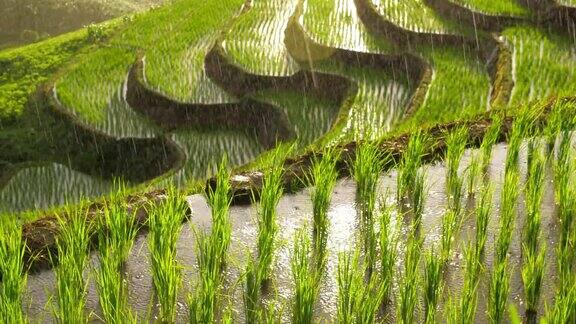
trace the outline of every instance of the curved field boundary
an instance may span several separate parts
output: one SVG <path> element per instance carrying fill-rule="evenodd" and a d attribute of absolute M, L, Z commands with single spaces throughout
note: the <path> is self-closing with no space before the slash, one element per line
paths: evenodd
<path fill-rule="evenodd" d="M 432 69 L 423 59 L 415 55 L 409 53 L 395 54 L 381 54 L 361 52 L 338 48 L 334 48 L 322 45 L 313 40 L 307 33 L 299 21 L 303 12 L 301 1 L 289 22 L 286 31 L 285 43 L 291 56 L 302 65 L 311 67 L 313 62 L 331 59 L 349 66 L 368 68 L 380 71 L 389 75 L 407 75 L 409 81 L 416 89 L 408 102 L 404 118 L 411 116 L 421 105 L 425 98 L 429 86 L 432 80 Z M 355 99 L 351 95 L 350 100 Z M 348 82 L 355 82 L 351 80 Z"/>
<path fill-rule="evenodd" d="M 138 59 L 131 69 L 128 78 L 126 98 L 131 107 L 151 119 L 157 124 L 168 130 L 173 130 L 180 127 L 193 127 L 199 129 L 212 129 L 222 127 L 248 132 L 253 131 L 261 144 L 268 149 L 273 147 L 277 142 L 289 140 L 295 137 L 285 114 L 277 107 L 252 100 L 246 99 L 236 103 L 216 104 L 196 104 L 177 102 L 147 87 L 144 80 L 144 59 Z"/>
<path fill-rule="evenodd" d="M 458 47 L 479 53 L 484 59 L 488 60 L 494 50 L 497 46 L 493 40 L 485 35 L 479 34 L 476 39 L 463 35 L 445 34 L 429 33 L 412 31 L 401 27 L 393 23 L 382 17 L 370 0 L 354 0 L 359 17 L 370 32 L 379 37 L 385 37 L 401 48 L 411 48 L 420 45 L 444 45 Z"/>
<path fill-rule="evenodd" d="M 517 17 L 506 15 L 496 15 L 485 13 L 468 8 L 460 4 L 455 3 L 449 0 L 424 0 L 425 3 L 441 15 L 447 18 L 469 26 L 475 28 L 487 31 L 500 31 L 508 27 L 527 22 L 530 20 L 522 17 Z"/>
<path fill-rule="evenodd" d="M 56 238 L 59 232 L 59 227 L 56 215 L 45 215 L 44 217 L 23 226 L 23 241 L 27 242 L 25 259 L 30 272 L 51 267 L 50 256 L 57 262 L 56 247 Z M 424 163 L 431 163 L 442 160 L 446 153 L 446 146 L 445 139 L 446 133 L 460 127 L 464 127 L 469 130 L 469 140 L 468 147 L 473 148 L 479 147 L 487 130 L 492 124 L 491 112 L 478 115 L 473 119 L 437 125 L 423 130 L 431 137 L 423 159 Z M 254 170 L 233 175 L 230 180 L 233 192 L 232 204 L 249 204 L 254 203 L 253 197 L 257 199 L 262 186 L 263 171 L 259 170 Z M 284 164 L 285 174 L 283 184 L 286 193 L 298 191 L 306 186 L 302 182 L 303 176 L 309 169 L 315 159 L 321 157 L 321 153 L 310 151 L 302 155 L 286 160 Z M 145 208 L 152 204 L 156 204 L 164 200 L 167 193 L 163 190 L 159 190 L 128 197 L 126 202 L 130 210 L 134 210 L 138 224 L 142 225 L 142 231 L 146 230 L 145 226 L 148 216 Z M 391 157 L 383 167 L 382 173 L 392 169 L 400 161 L 411 134 L 407 133 L 381 141 L 379 146 L 382 153 Z M 350 162 L 354 160 L 357 143 L 351 142 L 338 147 L 342 152 L 341 157 L 337 165 L 340 177 L 351 176 Z M 554 99 L 539 107 L 539 114 L 533 125 L 535 132 L 544 129 L 548 121 L 548 116 L 554 104 Z M 497 142 L 505 142 L 512 129 L 512 125 L 516 117 L 512 116 L 505 116 Z M 104 205 L 103 203 L 93 203 L 85 209 L 87 223 L 94 223 Z M 206 190 L 214 189 L 217 181 L 213 178 L 207 181 Z M 576 104 L 576 97 L 562 99 Z M 571 116 L 576 116 L 576 110 L 571 112 Z"/>

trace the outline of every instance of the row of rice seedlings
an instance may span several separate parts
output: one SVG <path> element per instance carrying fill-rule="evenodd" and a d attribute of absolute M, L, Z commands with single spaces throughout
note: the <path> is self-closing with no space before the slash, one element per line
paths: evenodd
<path fill-rule="evenodd" d="M 90 237 L 89 236 L 89 231 L 84 212 L 74 212 L 67 210 L 65 215 L 58 215 L 58 222 L 60 231 L 56 239 L 56 247 L 58 260 L 58 264 L 55 269 L 56 279 L 56 304 L 53 309 L 54 316 L 59 323 L 85 323 L 89 320 L 85 310 L 87 287 L 87 283 L 84 279 L 84 271 L 88 263 Z"/>
<path fill-rule="evenodd" d="M 306 4 L 303 16 L 303 25 L 313 39 L 320 44 L 331 47 L 340 48 L 362 52 L 372 52 L 383 53 L 392 51 L 391 45 L 385 41 L 376 38 L 371 35 L 361 21 L 357 13 L 357 9 L 353 0 L 308 0 Z"/>
<path fill-rule="evenodd" d="M 338 282 L 338 294 L 337 315 L 338 323 L 375 323 L 377 313 L 381 306 L 386 293 L 382 287 L 382 283 L 377 276 L 372 276 L 365 282 L 366 265 L 360 261 L 360 250 L 357 249 L 353 252 L 343 252 L 338 255 L 337 282 Z"/>
<path fill-rule="evenodd" d="M 313 163 L 308 179 L 309 184 L 314 187 L 311 190 L 311 197 L 313 208 L 313 222 L 314 244 L 317 266 L 319 270 L 323 267 L 325 259 L 329 225 L 328 212 L 330 205 L 334 188 L 338 177 L 337 163 L 340 157 L 340 153 L 334 148 L 330 148 L 323 151 L 321 158 L 317 158 Z"/>
<path fill-rule="evenodd" d="M 124 279 L 123 274 L 123 267 L 132 248 L 138 229 L 136 222 L 136 210 L 129 210 L 124 201 L 114 201 L 107 204 L 100 219 L 98 235 L 99 268 L 95 270 L 95 278 L 98 290 L 99 301 L 103 316 L 102 320 L 109 323 L 135 323 L 136 319 L 129 306 L 128 299 L 127 283 Z"/>
<path fill-rule="evenodd" d="M 313 247 L 307 232 L 302 228 L 295 235 L 291 261 L 291 268 L 295 286 L 294 299 L 292 307 L 292 322 L 305 324 L 313 322 L 314 305 L 318 297 L 322 271 L 318 270 L 313 261 L 314 252 Z"/>
<path fill-rule="evenodd" d="M 545 247 L 540 245 L 539 241 L 541 237 L 541 208 L 544 185 L 545 167 L 545 159 L 539 148 L 536 148 L 533 155 L 525 191 L 526 193 L 527 215 L 523 233 L 523 259 L 522 276 L 526 298 L 526 312 L 535 314 L 537 310 L 544 271 L 544 265 Z"/>
<path fill-rule="evenodd" d="M 249 11 L 241 15 L 230 28 L 225 43 L 228 55 L 249 71 L 256 74 L 280 76 L 290 75 L 298 71 L 298 65 L 288 53 L 284 43 L 285 31 L 289 20 L 295 9 L 297 1 L 293 0 L 287 1 L 271 0 L 273 1 L 254 2 Z"/>
<path fill-rule="evenodd" d="M 377 242 L 374 227 L 374 213 L 376 209 L 377 191 L 379 176 L 385 162 L 384 158 L 376 142 L 360 142 L 357 147 L 353 167 L 353 175 L 356 182 L 356 200 L 362 232 L 363 245 L 365 256 L 365 262 L 367 266 L 368 273 L 371 274 L 376 262 L 376 248 Z"/>
<path fill-rule="evenodd" d="M 528 16 L 530 13 L 526 7 L 522 6 L 517 2 L 513 0 L 501 0 L 497 1 L 483 0 L 451 0 L 461 4 L 473 9 L 484 13 L 496 15 L 517 16 Z"/>
<path fill-rule="evenodd" d="M 148 222 L 149 231 L 148 238 L 148 243 L 150 254 L 150 260 L 153 284 L 159 306 L 159 317 L 162 322 L 174 322 L 176 318 L 176 303 L 179 290 L 182 284 L 182 267 L 177 258 L 177 251 L 176 246 L 187 210 L 187 205 L 184 197 L 179 194 L 176 189 L 170 188 L 164 201 L 150 208 Z"/>
<path fill-rule="evenodd" d="M 425 153 L 427 138 L 425 134 L 421 132 L 416 132 L 411 135 L 399 165 L 398 166 L 397 189 L 397 197 L 398 203 L 411 196 L 417 180 L 418 170 L 422 164 L 422 160 Z"/>
<path fill-rule="evenodd" d="M 433 125 L 437 123 L 446 123 L 465 118 L 470 118 L 484 112 L 490 108 L 490 100 L 491 82 L 483 60 L 468 52 L 462 52 L 463 49 L 439 46 L 419 46 L 416 50 L 433 66 L 434 70 L 433 78 L 428 90 L 426 100 L 422 106 L 405 122 L 401 124 L 400 130 L 409 130 L 413 128 L 419 128 L 423 125 Z M 458 82 L 454 82 L 453 75 L 460 75 Z"/>
<path fill-rule="evenodd" d="M 197 233 L 198 265 L 200 274 L 195 293 L 189 297 L 190 309 L 190 323 L 211 323 L 215 321 L 219 304 L 218 293 L 222 279 L 222 271 L 226 265 L 227 259 L 226 259 L 231 240 L 232 227 L 229 212 L 232 197 L 231 194 L 231 186 L 229 181 L 230 175 L 225 157 L 219 166 L 215 189 L 210 189 L 208 193 L 208 201 L 211 208 L 212 220 L 211 234 Z"/>
<path fill-rule="evenodd" d="M 475 317 L 478 301 L 478 290 L 481 267 L 476 251 L 476 247 L 470 243 L 465 248 L 464 254 L 466 261 L 465 267 L 464 282 L 458 297 L 452 295 L 446 305 L 446 319 L 447 323 L 471 323 L 475 322 Z"/>
<path fill-rule="evenodd" d="M 465 127 L 460 127 L 447 135 L 446 140 L 447 151 L 446 156 L 447 173 L 446 178 L 446 190 L 448 198 L 448 208 L 458 214 L 460 214 L 461 208 L 461 204 L 462 188 L 463 184 L 461 179 L 458 174 L 458 169 L 468 141 L 468 131 Z"/>
<path fill-rule="evenodd" d="M 84 198 L 93 198 L 104 194 L 109 191 L 111 187 L 109 182 L 101 180 L 73 170 L 64 165 L 54 163 L 43 166 L 35 166 L 23 169 L 10 179 L 7 184 L 0 189 L 0 212 L 15 213 L 29 210 L 42 209 L 46 209 L 67 203 L 78 203 Z"/>
<path fill-rule="evenodd" d="M 283 193 L 283 177 L 284 171 L 282 166 L 283 160 L 281 152 L 276 150 L 271 158 L 271 162 L 269 170 L 264 174 L 262 188 L 260 194 L 260 200 L 258 206 L 258 237 L 257 241 L 258 257 L 258 279 L 265 283 L 269 280 L 274 257 L 274 252 L 276 245 L 276 240 L 278 229 L 276 208 Z"/>
<path fill-rule="evenodd" d="M 502 34 L 509 41 L 513 48 L 514 74 L 515 85 L 509 107 L 518 107 L 531 101 L 541 98 L 545 98 L 551 95 L 562 97 L 572 95 L 576 89 L 576 61 L 573 54 L 573 40 L 530 25 L 506 28 Z"/>
<path fill-rule="evenodd" d="M 423 240 L 418 233 L 418 230 L 414 222 L 409 234 L 404 262 L 404 270 L 401 277 L 399 287 L 399 292 L 397 310 L 397 320 L 401 323 L 414 323 L 415 313 L 419 303 L 418 289 L 420 285 L 421 279 L 419 275 L 419 266 L 422 250 Z"/>
<path fill-rule="evenodd" d="M 462 32 L 457 23 L 445 20 L 433 10 L 425 4 L 424 0 L 408 0 L 404 1 L 384 0 L 371 0 L 379 12 L 385 19 L 406 29 L 417 32 L 423 32 L 443 34 L 458 34 Z"/>
<path fill-rule="evenodd" d="M 27 280 L 27 275 L 24 263 L 24 254 L 26 249 L 26 245 L 22 237 L 22 231 L 20 225 L 14 220 L 5 215 L 0 215 L 0 318 L 7 323 L 13 323 L 18 324 L 23 323 L 27 323 L 27 319 L 23 312 L 23 294 L 26 288 Z"/>

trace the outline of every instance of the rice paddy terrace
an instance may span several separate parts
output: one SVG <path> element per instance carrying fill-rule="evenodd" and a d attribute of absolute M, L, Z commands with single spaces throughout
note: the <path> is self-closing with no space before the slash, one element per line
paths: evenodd
<path fill-rule="evenodd" d="M 11 323 L 40 322 L 224 322 L 459 323 L 482 322 L 576 323 L 576 257 L 576 156 L 572 134 L 576 121 L 576 2 L 565 0 L 241 0 L 207 1 L 175 0 L 158 7 L 131 14 L 25 46 L 0 49 L 0 320 Z M 129 0 L 117 12 L 134 11 Z"/>

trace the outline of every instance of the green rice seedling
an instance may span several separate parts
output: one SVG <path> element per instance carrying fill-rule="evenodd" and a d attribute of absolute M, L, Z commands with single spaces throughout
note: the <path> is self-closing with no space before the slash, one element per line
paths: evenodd
<path fill-rule="evenodd" d="M 321 158 L 314 161 L 312 167 L 311 173 L 308 177 L 310 183 L 313 187 L 311 194 L 313 209 L 313 221 L 314 243 L 315 253 L 317 260 L 316 265 L 319 269 L 323 267 L 324 257 L 326 248 L 328 231 L 329 225 L 328 212 L 331 201 L 332 195 L 338 176 L 336 165 L 339 159 L 340 155 L 335 148 L 330 148 L 323 153 Z"/>
<path fill-rule="evenodd" d="M 412 199 L 414 219 L 415 224 L 419 227 L 420 225 L 424 210 L 426 194 L 425 189 L 426 170 L 421 170 L 417 172 L 417 177 L 416 177 L 412 194 Z"/>
<path fill-rule="evenodd" d="M 357 250 L 355 253 L 349 252 L 343 252 L 339 253 L 338 258 L 337 278 L 338 288 L 337 318 L 339 323 L 353 323 L 355 310 L 357 309 L 357 296 L 362 288 L 364 275 L 360 274 L 360 279 L 358 280 L 358 275 L 355 270 L 358 266 L 359 254 Z"/>
<path fill-rule="evenodd" d="M 555 194 L 557 198 L 557 203 L 562 205 L 562 197 L 565 197 L 567 193 L 566 191 L 569 186 L 569 176 L 574 169 L 573 165 L 570 161 L 572 154 L 572 150 L 570 149 L 571 137 L 570 132 L 562 132 L 557 155 L 554 165 L 554 174 L 555 190 Z"/>
<path fill-rule="evenodd" d="M 225 265 L 227 252 L 230 244 L 232 227 L 229 215 L 229 210 L 232 200 L 230 178 L 230 173 L 227 166 L 227 157 L 224 156 L 218 168 L 218 172 L 216 182 L 216 188 L 214 189 L 210 188 L 208 194 L 208 201 L 211 208 L 212 223 L 211 236 L 212 244 L 216 244 L 217 260 L 221 263 L 221 267 Z"/>
<path fill-rule="evenodd" d="M 536 314 L 540 297 L 545 265 L 545 247 L 541 247 L 539 252 L 534 253 L 529 251 L 529 247 L 524 246 L 523 251 L 524 251 L 523 256 L 522 278 L 524 286 L 526 301 L 526 309 L 527 313 Z"/>
<path fill-rule="evenodd" d="M 219 255 L 217 245 L 212 244 L 212 237 L 204 233 L 198 233 L 196 236 L 196 241 L 198 257 L 199 279 L 195 291 L 188 296 L 189 310 L 189 322 L 194 324 L 205 323 L 210 323 L 214 322 L 216 318 L 217 296 L 220 284 L 221 278 L 220 274 L 221 270 L 221 263 L 219 259 Z M 250 292 L 253 293 L 252 289 Z"/>
<path fill-rule="evenodd" d="M 269 279 L 271 268 L 273 261 L 275 246 L 275 242 L 278 230 L 276 211 L 277 206 L 283 193 L 283 171 L 280 160 L 276 157 L 272 159 L 277 162 L 269 170 L 264 176 L 262 189 L 260 195 L 258 227 L 258 238 L 257 242 L 258 256 L 258 279 L 265 283 Z"/>
<path fill-rule="evenodd" d="M 538 246 L 538 241 L 540 237 L 541 217 L 541 208 L 543 195 L 545 170 L 545 158 L 537 149 L 533 153 L 532 161 L 530 164 L 530 170 L 528 177 L 525 191 L 526 199 L 526 223 L 524 226 L 523 241 L 528 253 L 534 255 L 536 254 Z"/>
<path fill-rule="evenodd" d="M 22 305 L 23 307 L 22 299 L 27 281 L 27 275 L 24 268 L 24 255 L 26 247 L 22 237 L 22 231 L 19 225 L 10 216 L 4 215 L 0 215 L 0 318 L 7 323 L 26 323 L 27 319 L 23 312 Z"/>
<path fill-rule="evenodd" d="M 257 323 L 259 319 L 260 311 L 259 303 L 260 301 L 260 283 L 259 272 L 257 266 L 253 260 L 253 259 L 250 255 L 247 267 L 245 273 L 245 288 L 243 296 L 245 309 L 246 319 L 246 323 Z"/>
<path fill-rule="evenodd" d="M 476 206 L 476 219 L 475 248 L 477 257 L 479 260 L 484 253 L 488 235 L 488 225 L 492 208 L 492 200 L 493 190 L 491 184 L 486 184 L 482 186 L 481 193 L 481 197 Z"/>
<path fill-rule="evenodd" d="M 443 265 L 449 260 L 452 250 L 452 245 L 454 238 L 454 236 L 458 228 L 460 223 L 459 218 L 453 210 L 448 210 L 445 214 L 442 220 L 442 230 L 441 247 L 441 251 L 440 255 Z"/>
<path fill-rule="evenodd" d="M 417 132 L 412 134 L 409 140 L 398 169 L 397 186 L 397 192 L 398 194 L 397 199 L 400 203 L 405 198 L 409 197 L 412 189 L 416 181 L 417 176 L 417 172 L 421 165 L 426 148 L 426 144 L 427 140 L 425 135 L 421 132 Z"/>
<path fill-rule="evenodd" d="M 514 229 L 514 222 L 516 210 L 516 206 L 519 193 L 518 191 L 519 181 L 519 175 L 517 170 L 513 168 L 506 172 L 502 193 L 499 223 L 500 229 L 496 241 L 496 258 L 500 263 L 506 259 L 512 236 Z"/>
<path fill-rule="evenodd" d="M 493 148 L 497 141 L 500 136 L 503 120 L 502 116 L 499 114 L 492 114 L 492 123 L 488 128 L 485 134 L 480 147 L 481 161 L 481 168 L 482 172 L 486 172 L 489 166 L 492 154 Z"/>
<path fill-rule="evenodd" d="M 570 280 L 564 281 L 560 281 L 560 286 L 556 293 L 555 300 L 553 307 L 551 308 L 546 307 L 546 316 L 541 322 L 545 324 L 568 323 L 572 323 L 576 318 L 576 281 L 573 275 Z"/>
<path fill-rule="evenodd" d="M 339 323 L 374 323 L 377 312 L 381 305 L 384 297 L 384 291 L 381 287 L 381 283 L 377 276 L 372 276 L 365 282 L 366 265 L 360 262 L 360 252 L 357 248 L 356 252 L 340 253 L 338 260 L 338 272 L 337 276 L 338 286 L 338 302 L 337 317 Z"/>
<path fill-rule="evenodd" d="M 438 302 L 442 289 L 442 259 L 432 250 L 425 255 L 425 274 L 426 278 L 425 289 L 425 300 L 426 304 L 425 313 L 425 323 L 436 323 L 436 314 Z"/>
<path fill-rule="evenodd" d="M 161 321 L 174 322 L 176 314 L 176 303 L 178 292 L 182 283 L 182 268 L 177 259 L 177 252 L 176 247 L 182 225 L 187 213 L 187 205 L 185 200 L 175 188 L 170 188 L 164 201 L 149 209 L 149 214 L 148 225 L 149 229 L 148 242 L 150 253 L 150 259 L 153 285 L 160 308 L 160 312 L 159 316 Z"/>
<path fill-rule="evenodd" d="M 130 309 L 128 302 L 127 287 L 122 274 L 122 267 L 128 256 L 132 247 L 137 231 L 135 210 L 129 211 L 126 205 L 121 201 L 113 201 L 106 206 L 103 212 L 101 219 L 100 229 L 98 233 L 98 246 L 100 267 L 96 269 L 95 277 L 98 290 L 98 295 L 103 315 L 103 321 L 111 323 L 135 323 L 136 319 Z"/>
<path fill-rule="evenodd" d="M 189 295 L 189 301 L 190 323 L 210 323 L 215 320 L 218 306 L 218 293 L 222 279 L 221 273 L 226 263 L 226 258 L 231 238 L 231 223 L 229 215 L 229 210 L 231 203 L 231 186 L 229 180 L 230 175 L 227 167 L 226 158 L 225 156 L 219 166 L 216 183 L 216 189 L 211 189 L 208 193 L 208 201 L 212 210 L 212 228 L 210 234 L 200 232 L 196 234 L 198 256 L 199 280 L 194 295 Z M 255 280 L 261 283 L 260 274 L 260 269 L 257 268 Z M 251 284 L 257 284 L 255 281 Z"/>
<path fill-rule="evenodd" d="M 477 189 L 478 180 L 481 174 L 481 161 L 479 157 L 480 153 L 477 153 L 472 155 L 470 164 L 467 168 L 467 191 L 469 197 L 473 197 Z"/>
<path fill-rule="evenodd" d="M 448 197 L 448 202 L 449 208 L 453 210 L 459 215 L 461 207 L 462 181 L 458 175 L 458 169 L 468 141 L 468 131 L 465 127 L 460 127 L 446 135 L 446 144 L 447 148 L 446 157 L 447 172 L 446 179 L 446 190 Z"/>
<path fill-rule="evenodd" d="M 293 253 L 291 260 L 291 268 L 295 285 L 295 293 L 292 310 L 292 322 L 297 323 L 312 323 L 314 306 L 319 294 L 320 275 L 311 262 L 311 257 L 313 252 L 311 243 L 305 230 L 300 230 L 295 234 L 295 239 Z"/>
<path fill-rule="evenodd" d="M 353 168 L 353 174 L 357 184 L 356 195 L 356 200 L 362 217 L 370 222 L 373 218 L 376 203 L 378 179 L 384 163 L 385 162 L 383 154 L 381 153 L 377 142 L 365 141 L 361 141 L 357 146 Z"/>
<path fill-rule="evenodd" d="M 472 323 L 474 322 L 477 305 L 478 296 L 477 294 L 479 282 L 480 269 L 480 264 L 476 252 L 476 248 L 470 242 L 464 250 L 466 262 L 465 268 L 464 281 L 459 298 L 454 298 L 448 304 L 448 310 L 447 323 Z"/>
<path fill-rule="evenodd" d="M 392 211 L 390 207 L 382 203 L 380 221 L 379 219 L 380 226 L 379 237 L 380 259 L 380 271 L 381 287 L 383 295 L 383 298 L 388 298 L 389 296 L 393 281 L 395 271 L 395 266 L 397 259 L 397 249 L 398 241 L 396 235 L 391 231 L 391 226 Z"/>
<path fill-rule="evenodd" d="M 376 206 L 377 188 L 379 176 L 385 159 L 379 149 L 377 142 L 362 141 L 358 144 L 353 165 L 353 172 L 357 187 L 356 192 L 356 199 L 360 220 L 364 245 L 364 251 L 366 255 L 366 261 L 368 265 L 368 273 L 371 273 L 376 261 L 376 239 L 374 231 L 374 213 Z"/>
<path fill-rule="evenodd" d="M 423 239 L 419 237 L 415 228 L 413 228 L 409 236 L 404 264 L 404 272 L 401 279 L 399 293 L 399 299 L 397 308 L 398 312 L 397 319 L 402 323 L 413 323 L 415 314 L 414 314 L 418 304 L 418 289 L 420 281 L 418 274 L 418 266 L 420 261 Z"/>
<path fill-rule="evenodd" d="M 67 210 L 67 216 L 58 215 L 58 221 L 60 228 L 60 232 L 56 238 L 58 261 L 58 265 L 55 270 L 56 278 L 56 297 L 57 305 L 54 310 L 55 317 L 59 323 L 86 323 L 88 318 L 85 312 L 85 308 L 87 288 L 87 284 L 84 279 L 84 270 L 88 263 L 88 252 L 90 239 L 88 225 L 83 213 Z"/>
<path fill-rule="evenodd" d="M 508 144 L 507 157 L 505 167 L 506 172 L 513 170 L 517 171 L 519 167 L 519 159 L 520 149 L 524 136 L 529 133 L 531 117 L 527 108 L 523 108 L 514 122 L 512 128 L 510 136 L 508 140 Z"/>
<path fill-rule="evenodd" d="M 510 288 L 508 264 L 506 260 L 504 261 L 499 261 L 494 265 L 489 288 L 488 311 L 488 316 L 491 323 L 502 323 L 504 318 L 504 312 L 505 312 Z"/>

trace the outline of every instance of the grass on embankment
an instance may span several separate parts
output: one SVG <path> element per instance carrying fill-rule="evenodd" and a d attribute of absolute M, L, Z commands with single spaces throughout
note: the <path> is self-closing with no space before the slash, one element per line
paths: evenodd
<path fill-rule="evenodd" d="M 29 97 L 41 83 L 46 81 L 61 67 L 77 54 L 79 50 L 94 43 L 89 29 L 84 29 L 57 37 L 39 43 L 17 48 L 0 51 L 0 126 L 4 126 L 20 117 L 24 112 Z M 118 23 L 112 22 L 104 26 L 104 36 L 109 34 Z"/>
<path fill-rule="evenodd" d="M 525 7 L 521 6 L 518 1 L 512 0 L 500 0 L 496 1 L 492 0 L 449 0 L 458 3 L 472 9 L 473 10 L 493 15 L 521 16 L 527 16 L 530 14 L 529 10 Z"/>

